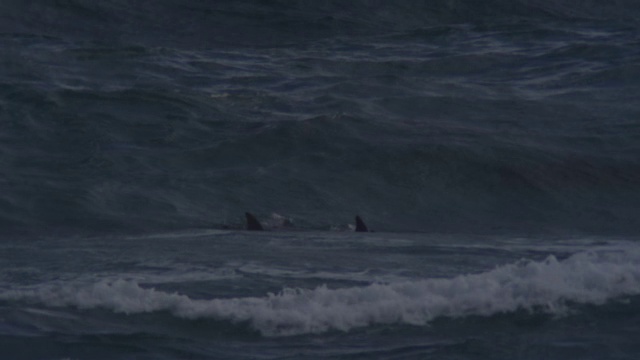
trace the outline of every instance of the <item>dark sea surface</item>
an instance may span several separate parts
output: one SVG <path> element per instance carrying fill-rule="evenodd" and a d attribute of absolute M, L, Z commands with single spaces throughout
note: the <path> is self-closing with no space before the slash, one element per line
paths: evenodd
<path fill-rule="evenodd" d="M 640 117 L 640 1 L 543 0 L 321 1 L 177 1 L 136 2 L 116 0 L 7 1 L 0 3 L 0 358 L 22 359 L 637 359 L 640 355 Z M 269 232 L 244 232 L 244 212 L 254 212 Z M 374 233 L 353 233 L 355 214 L 362 216 Z"/>

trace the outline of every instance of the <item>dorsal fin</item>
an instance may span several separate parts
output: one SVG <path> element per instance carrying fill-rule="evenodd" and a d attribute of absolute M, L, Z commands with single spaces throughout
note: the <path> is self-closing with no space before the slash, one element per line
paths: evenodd
<path fill-rule="evenodd" d="M 356 215 L 355 220 L 356 224 L 356 228 L 355 231 L 358 232 L 367 232 L 369 231 L 363 220 L 359 217 L 361 216 Z"/>
<path fill-rule="evenodd" d="M 245 212 L 245 214 L 247 225 L 247 230 L 258 231 L 262 231 L 264 230 L 262 226 L 255 216 L 249 212 Z"/>

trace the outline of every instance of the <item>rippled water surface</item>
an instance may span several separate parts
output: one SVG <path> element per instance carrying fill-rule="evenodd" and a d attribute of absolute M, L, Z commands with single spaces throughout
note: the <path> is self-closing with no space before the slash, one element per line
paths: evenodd
<path fill-rule="evenodd" d="M 0 5 L 0 269 L 0 350 L 16 359 L 403 358 L 499 359 L 540 358 L 637 358 L 638 238 L 640 227 L 640 66 L 639 4 L 632 0 L 609 3 L 570 0 L 404 1 L 392 4 L 374 1 L 163 1 L 138 5 L 126 1 L 7 1 Z M 243 232 L 245 211 L 254 213 L 269 232 Z M 355 214 L 362 216 L 374 233 L 352 233 Z"/>

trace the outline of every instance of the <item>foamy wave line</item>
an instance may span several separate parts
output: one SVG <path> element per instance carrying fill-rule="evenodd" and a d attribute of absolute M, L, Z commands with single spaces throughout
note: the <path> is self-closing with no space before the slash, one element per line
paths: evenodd
<path fill-rule="evenodd" d="M 263 297 L 227 299 L 197 300 L 177 293 L 169 293 L 139 286 L 137 282 L 129 280 L 103 281 L 87 285 L 54 284 L 42 285 L 31 289 L 5 290 L 0 293 L 0 299 L 35 301 L 51 306 L 71 306 L 84 309 L 105 308 L 121 313 L 132 314 L 159 311 L 168 311 L 176 316 L 189 319 L 208 318 L 237 322 L 246 322 L 266 336 L 275 336 L 320 333 L 330 330 L 347 330 L 377 324 L 406 324 L 423 325 L 437 317 L 461 317 L 471 315 L 489 315 L 515 311 L 519 309 L 540 310 L 555 314 L 562 314 L 568 310 L 568 303 L 600 304 L 619 296 L 640 294 L 640 251 L 621 251 L 583 252 L 561 261 L 552 256 L 543 261 L 521 261 L 478 274 L 462 275 L 449 279 L 432 279 L 337 289 L 330 289 L 323 286 L 312 290 L 298 289 L 285 289 L 281 292 Z"/>

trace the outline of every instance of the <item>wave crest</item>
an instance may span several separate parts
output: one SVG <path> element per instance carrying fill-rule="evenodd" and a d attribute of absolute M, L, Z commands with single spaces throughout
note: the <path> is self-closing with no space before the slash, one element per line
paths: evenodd
<path fill-rule="evenodd" d="M 38 302 L 47 306 L 64 307 L 69 306 L 83 309 L 104 308 L 118 313 L 133 314 L 163 311 L 184 319 L 211 319 L 248 324 L 265 336 L 283 336 L 326 332 L 332 330 L 344 331 L 379 324 L 401 324 L 424 325 L 439 317 L 488 316 L 520 310 L 537 311 L 557 315 L 567 314 L 572 303 L 600 305 L 616 297 L 640 294 L 640 251 L 594 251 L 579 253 L 565 260 L 550 256 L 543 261 L 524 260 L 499 267 L 484 273 L 462 275 L 452 278 L 438 278 L 335 289 L 322 286 L 312 289 L 287 289 L 262 297 L 198 300 L 182 294 L 165 292 L 141 286 L 135 281 L 128 280 L 102 281 L 91 284 L 71 284 L 67 283 L 45 284 L 28 289 L 7 290 L 0 293 L 0 299 Z"/>

